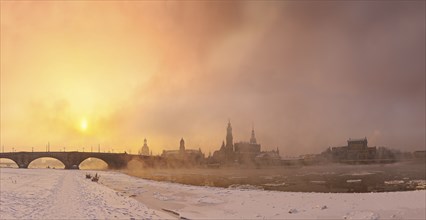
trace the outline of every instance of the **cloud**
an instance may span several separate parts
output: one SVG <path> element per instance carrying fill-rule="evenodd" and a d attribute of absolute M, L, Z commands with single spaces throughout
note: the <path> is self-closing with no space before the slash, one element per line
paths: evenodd
<path fill-rule="evenodd" d="M 21 3 L 8 3 L 7 12 L 2 22 L 2 37 L 6 43 L 1 56 L 9 55 L 2 68 L 2 96 L 10 106 L 18 106 L 39 96 L 48 103 L 54 103 L 58 100 L 67 100 L 70 117 L 78 118 L 89 114 L 98 129 L 81 141 L 91 144 L 102 143 L 112 146 L 138 146 L 146 136 L 155 150 L 177 148 L 179 139 L 183 136 L 191 147 L 212 151 L 218 149 L 225 134 L 225 128 L 228 117 L 233 122 L 235 140 L 249 140 L 251 124 L 255 124 L 258 139 L 265 150 L 277 147 L 285 154 L 297 154 L 319 152 L 329 146 L 343 145 L 347 139 L 372 135 L 369 143 L 410 150 L 425 147 L 425 52 L 425 2 L 329 2 L 325 3 L 305 2 L 116 2 L 88 2 L 76 3 L 68 2 L 38 5 L 32 10 L 32 6 Z M 7 115 L 2 117 L 2 127 L 10 126 L 16 115 L 2 103 L 2 109 Z M 58 142 L 65 143 L 82 135 L 66 128 L 62 136 L 58 134 Z M 29 55 L 30 65 L 20 67 L 15 49 Z M 67 61 L 56 67 L 52 73 L 47 73 L 45 65 Z M 41 52 L 44 56 L 39 65 L 31 61 L 31 57 Z M 35 94 L 22 93 L 22 82 L 29 88 L 36 90 Z M 34 105 L 33 109 L 42 109 L 39 118 L 53 110 Z M 52 129 L 65 122 L 58 116 Z M 2 134 L 2 140 L 13 143 L 11 136 Z M 18 45 L 37 47 L 33 51 Z M 27 73 L 35 80 L 26 81 Z M 43 131 L 39 136 L 47 136 L 49 131 Z M 32 26 L 25 23 L 34 18 Z M 65 111 L 57 115 L 68 115 Z"/>

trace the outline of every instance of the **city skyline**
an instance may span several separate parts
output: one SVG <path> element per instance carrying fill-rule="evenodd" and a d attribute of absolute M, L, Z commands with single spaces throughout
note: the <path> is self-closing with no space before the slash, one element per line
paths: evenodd
<path fill-rule="evenodd" d="M 154 155 L 178 147 L 180 138 L 184 138 L 189 147 L 200 148 L 207 154 L 218 149 L 225 138 L 227 120 L 232 119 L 234 141 L 249 141 L 253 122 L 255 127 L 257 140 L 266 151 L 278 148 L 282 155 L 296 155 L 320 152 L 330 146 L 341 146 L 349 138 L 367 137 L 370 146 L 383 146 L 409 152 L 425 148 L 425 2 L 421 1 L 299 3 L 291 1 L 275 2 L 141 2 L 54 1 L 36 2 L 1 1 L 1 143 L 5 148 L 26 147 L 25 152 L 37 147 L 43 150 L 48 141 L 53 146 L 77 146 L 80 150 L 85 147 L 109 146 L 115 150 L 137 152 L 146 137 Z"/>
<path fill-rule="evenodd" d="M 143 140 L 143 145 L 137 146 L 123 146 L 119 147 L 115 146 L 102 146 L 99 144 L 95 146 L 77 145 L 79 146 L 61 145 L 56 145 L 51 148 L 50 141 L 44 146 L 8 146 L 5 148 L 3 144 L 0 152 L 38 152 L 36 151 L 43 152 L 69 152 L 74 151 L 81 152 L 118 153 L 141 154 L 142 147 L 147 146 L 147 141 L 146 136 Z M 246 139 L 238 139 L 234 141 L 231 137 L 231 144 L 246 143 L 256 143 L 255 132 L 254 125 L 252 125 L 251 134 L 250 140 Z M 158 156 L 165 151 L 170 150 L 175 150 L 177 145 L 175 146 L 154 146 L 154 150 L 155 149 L 159 150 L 153 154 L 152 153 L 152 149 L 149 154 L 156 155 Z M 191 147 L 202 148 L 204 149 L 203 153 L 209 155 L 215 151 L 219 150 L 221 149 L 215 146 L 211 148 L 205 146 L 201 147 L 200 145 L 194 146 L 191 145 Z M 307 152 L 304 154 L 315 154 L 323 152 L 328 148 L 335 147 L 340 147 L 341 144 L 334 146 L 330 145 L 321 149 L 317 152 Z M 279 146 L 266 146 L 264 150 L 279 150 Z M 357 138 L 349 137 L 346 141 L 355 140 L 367 140 L 366 136 L 362 138 Z M 303 155 L 281 155 L 287 157 L 301 156 Z M 228 137 L 228 133 L 222 141 L 222 145 Z M 382 145 L 376 146 L 373 147 L 388 147 Z M 228 126 L 231 126 L 230 120 L 228 120 Z M 179 141 L 185 140 L 183 136 Z M 420 150 L 423 148 L 413 149 L 416 150 Z M 86 125 L 81 127 L 85 129 Z M 393 148 L 395 149 L 390 150 L 402 150 Z M 231 128 L 231 136 L 233 132 Z M 209 151 L 205 151 L 206 148 Z"/>

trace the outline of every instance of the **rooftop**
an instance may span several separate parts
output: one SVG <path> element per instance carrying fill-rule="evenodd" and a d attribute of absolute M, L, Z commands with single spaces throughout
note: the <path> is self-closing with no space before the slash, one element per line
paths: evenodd
<path fill-rule="evenodd" d="M 365 138 L 356 138 L 354 139 L 350 138 L 349 137 L 348 142 L 363 141 L 367 141 L 367 140 L 366 136 Z"/>

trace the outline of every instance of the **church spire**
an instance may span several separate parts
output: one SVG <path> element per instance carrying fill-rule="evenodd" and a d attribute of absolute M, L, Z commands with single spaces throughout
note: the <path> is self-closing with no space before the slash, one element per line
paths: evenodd
<path fill-rule="evenodd" d="M 233 151 L 233 142 L 232 127 L 229 119 L 228 121 L 227 131 L 226 140 L 226 148 L 231 151 Z"/>
<path fill-rule="evenodd" d="M 252 125 L 252 131 L 250 141 L 251 144 L 256 144 L 257 141 L 256 140 L 255 136 L 254 125 Z"/>
<path fill-rule="evenodd" d="M 183 137 L 182 137 L 180 141 L 180 151 L 183 152 L 185 151 L 185 143 Z"/>

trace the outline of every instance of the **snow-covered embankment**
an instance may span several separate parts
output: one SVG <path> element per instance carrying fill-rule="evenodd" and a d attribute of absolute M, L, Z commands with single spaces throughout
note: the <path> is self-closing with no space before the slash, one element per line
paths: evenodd
<path fill-rule="evenodd" d="M 173 183 L 152 181 L 129 176 L 122 173 L 109 171 L 98 172 L 102 176 L 98 184 L 84 178 L 86 171 L 72 170 L 26 169 L 0 169 L 0 219 L 35 219 L 97 219 L 101 218 L 114 219 L 141 219 L 154 218 L 166 219 L 182 217 L 192 219 L 305 219 L 426 219 L 426 190 L 405 192 L 377 193 L 301 193 L 238 189 L 231 189 L 191 186 Z"/>
<path fill-rule="evenodd" d="M 115 219 L 142 219 L 155 218 L 160 219 L 169 218 L 169 215 L 164 214 L 151 209 L 129 197 L 119 196 L 119 193 L 101 184 L 92 182 L 84 177 L 84 171 L 76 170 L 31 169 L 3 169 L 0 169 L 0 219 Z"/>
<path fill-rule="evenodd" d="M 148 206 L 159 210 L 164 209 L 171 210 L 183 217 L 191 219 L 209 218 L 214 219 L 340 219 L 426 219 L 426 190 L 416 191 L 378 193 L 304 193 L 269 191 L 250 189 L 232 189 L 192 186 L 166 182 L 160 182 L 142 179 L 116 172 L 107 172 L 102 174 L 102 184 L 109 186 L 142 202 Z"/>

